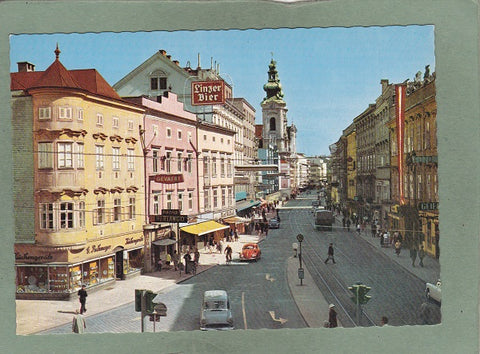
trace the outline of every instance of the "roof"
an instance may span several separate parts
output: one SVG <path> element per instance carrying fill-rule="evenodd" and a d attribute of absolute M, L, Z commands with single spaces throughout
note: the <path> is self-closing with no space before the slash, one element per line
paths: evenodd
<path fill-rule="evenodd" d="M 115 91 L 95 69 L 71 70 L 67 70 L 57 58 L 45 71 L 23 72 L 19 72 L 11 73 L 11 90 L 25 90 L 48 87 L 51 88 L 70 88 L 83 90 L 93 94 L 116 99 L 122 99 Z"/>

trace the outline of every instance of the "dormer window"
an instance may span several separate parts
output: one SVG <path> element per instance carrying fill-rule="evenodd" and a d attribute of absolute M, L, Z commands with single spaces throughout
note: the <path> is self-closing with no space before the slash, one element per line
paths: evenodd
<path fill-rule="evenodd" d="M 150 77 L 150 86 L 151 90 L 163 90 L 167 89 L 167 78 L 166 74 L 162 71 L 155 71 Z"/>

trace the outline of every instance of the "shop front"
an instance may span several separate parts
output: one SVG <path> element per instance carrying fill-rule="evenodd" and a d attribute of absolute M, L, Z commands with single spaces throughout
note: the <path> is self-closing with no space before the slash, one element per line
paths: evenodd
<path fill-rule="evenodd" d="M 440 254 L 439 243 L 439 230 L 438 215 L 438 211 L 420 211 L 419 216 L 422 227 L 422 234 L 424 235 L 423 239 L 423 243 L 426 253 L 438 259 Z"/>
<path fill-rule="evenodd" d="M 206 247 L 210 242 L 216 242 L 223 241 L 226 235 L 227 230 L 230 228 L 228 225 L 224 225 L 212 220 L 196 224 L 185 226 L 180 229 L 180 236 L 183 254 L 188 249 L 194 249 L 195 247 L 199 249 Z"/>
<path fill-rule="evenodd" d="M 16 295 L 17 299 L 67 299 L 81 288 L 82 284 L 86 285 L 87 289 L 97 289 L 113 282 L 117 279 L 125 279 L 134 274 L 140 274 L 143 262 L 143 234 L 131 237 L 119 237 L 104 241 L 87 243 L 83 246 L 67 247 L 45 247 L 27 244 L 15 244 Z"/>

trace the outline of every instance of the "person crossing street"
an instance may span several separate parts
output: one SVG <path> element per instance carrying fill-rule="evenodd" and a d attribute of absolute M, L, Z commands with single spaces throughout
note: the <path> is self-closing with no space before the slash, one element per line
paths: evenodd
<path fill-rule="evenodd" d="M 334 254 L 333 243 L 330 243 L 329 246 L 327 254 L 327 258 L 324 263 L 327 264 L 330 259 L 332 260 L 334 264 L 336 263 L 334 258 Z"/>

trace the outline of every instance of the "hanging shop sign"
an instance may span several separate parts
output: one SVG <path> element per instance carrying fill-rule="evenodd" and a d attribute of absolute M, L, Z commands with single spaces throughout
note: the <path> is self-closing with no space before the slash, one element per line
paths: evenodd
<path fill-rule="evenodd" d="M 225 104 L 225 84 L 223 80 L 215 80 L 213 81 L 200 81 L 192 82 L 191 87 L 192 96 L 192 100 L 191 105 L 208 105 Z"/>
<path fill-rule="evenodd" d="M 179 223 L 187 223 L 188 221 L 188 215 L 150 215 L 149 219 L 150 223 L 155 222 L 160 222 Z"/>
<path fill-rule="evenodd" d="M 157 183 L 170 184 L 179 183 L 184 182 L 183 174 L 156 174 L 158 175 L 150 176 L 150 179 Z"/>

